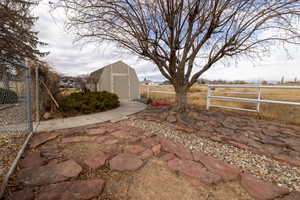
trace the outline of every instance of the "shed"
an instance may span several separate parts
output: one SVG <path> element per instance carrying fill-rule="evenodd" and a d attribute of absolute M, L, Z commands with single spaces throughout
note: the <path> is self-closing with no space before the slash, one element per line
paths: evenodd
<path fill-rule="evenodd" d="M 128 65 L 121 61 L 113 63 L 91 73 L 88 82 L 88 86 L 91 91 L 107 91 L 118 94 L 120 100 L 124 101 L 128 101 L 140 97 L 139 90 L 139 81 L 136 73 L 134 69 Z"/>

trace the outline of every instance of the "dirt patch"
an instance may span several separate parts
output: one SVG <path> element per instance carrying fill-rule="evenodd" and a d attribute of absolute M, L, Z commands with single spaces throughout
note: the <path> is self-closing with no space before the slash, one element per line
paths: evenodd
<path fill-rule="evenodd" d="M 201 184 L 193 185 L 190 181 L 188 177 L 178 174 L 172 172 L 167 168 L 166 163 L 158 159 L 153 159 L 148 161 L 145 166 L 134 174 L 117 178 L 113 176 L 107 183 L 104 193 L 111 194 L 112 199 L 151 200 L 180 200 L 185 199 L 196 200 L 222 200 L 226 199 L 235 200 L 248 200 L 252 199 L 238 183 L 232 182 L 215 186 L 206 186 Z"/>
<path fill-rule="evenodd" d="M 94 153 L 98 151 L 104 147 L 104 145 L 95 143 L 72 143 L 74 144 L 69 144 L 64 146 L 62 151 L 65 158 L 72 159 L 80 163 L 82 163 L 86 158 L 87 160 L 87 156 Z"/>
<path fill-rule="evenodd" d="M 7 172 L 12 163 L 16 157 L 17 154 L 25 140 L 25 135 L 15 134 L 0 134 L 0 185 L 2 184 L 3 178 Z"/>

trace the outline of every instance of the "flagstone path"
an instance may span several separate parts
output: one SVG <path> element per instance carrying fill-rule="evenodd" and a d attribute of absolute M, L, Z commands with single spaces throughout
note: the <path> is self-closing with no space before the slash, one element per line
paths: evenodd
<path fill-rule="evenodd" d="M 76 128 L 40 133 L 34 136 L 27 151 L 19 164 L 18 168 L 7 189 L 6 198 L 14 200 L 86 200 L 133 199 L 138 200 L 143 199 L 180 200 L 184 199 L 215 200 L 229 199 L 234 200 L 248 200 L 252 199 L 265 200 L 293 200 L 300 199 L 300 193 L 284 187 L 280 187 L 273 183 L 263 181 L 232 165 L 200 151 L 192 151 L 184 145 L 161 135 L 157 135 L 140 127 L 127 125 L 123 122 L 117 123 L 105 123 Z M 228 122 L 228 127 L 234 124 Z"/>

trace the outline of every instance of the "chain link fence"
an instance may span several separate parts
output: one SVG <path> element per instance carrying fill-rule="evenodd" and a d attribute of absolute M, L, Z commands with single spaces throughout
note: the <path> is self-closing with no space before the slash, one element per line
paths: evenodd
<path fill-rule="evenodd" d="M 20 64 L 0 63 L 0 134 L 5 133 L 22 133 L 31 132 L 33 128 L 32 129 L 31 92 L 31 75 L 30 68 L 24 64 Z"/>

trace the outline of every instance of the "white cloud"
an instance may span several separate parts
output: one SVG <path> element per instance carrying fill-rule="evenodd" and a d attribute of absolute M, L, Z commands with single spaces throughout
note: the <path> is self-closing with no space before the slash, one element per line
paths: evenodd
<path fill-rule="evenodd" d="M 165 79 L 160 74 L 157 68 L 151 62 L 139 59 L 135 56 L 129 54 L 123 51 L 111 44 L 91 45 L 83 46 L 73 43 L 74 37 L 72 34 L 64 30 L 64 17 L 62 9 L 50 12 L 48 1 L 43 0 L 34 12 L 39 18 L 35 28 L 39 33 L 40 40 L 48 43 L 49 45 L 45 47 L 41 47 L 41 50 L 50 51 L 50 55 L 45 58 L 58 72 L 69 75 L 73 75 L 86 74 L 118 60 L 122 60 L 136 69 L 140 80 L 146 76 L 156 81 Z M 296 78 L 300 79 L 300 65 L 299 48 L 292 46 L 288 46 L 291 55 L 293 59 L 288 58 L 284 50 L 276 48 L 273 49 L 270 57 L 264 57 L 262 61 L 258 61 L 254 64 L 246 60 L 240 61 L 236 64 L 226 67 L 219 63 L 214 66 L 202 76 L 205 78 L 213 79 L 242 80 L 279 80 L 284 75 L 286 80 Z"/>

